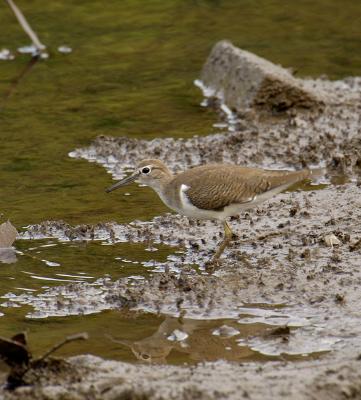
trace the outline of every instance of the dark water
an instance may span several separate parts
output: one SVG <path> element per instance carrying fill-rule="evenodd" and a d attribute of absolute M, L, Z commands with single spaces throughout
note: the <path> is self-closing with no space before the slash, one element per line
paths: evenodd
<path fill-rule="evenodd" d="M 167 210 L 149 189 L 135 187 L 130 197 L 105 195 L 104 188 L 112 182 L 104 169 L 94 164 L 69 158 L 67 154 L 75 148 L 88 145 L 99 134 L 143 138 L 166 137 L 187 137 L 215 132 L 216 114 L 200 106 L 201 92 L 193 85 L 213 44 L 220 39 L 229 39 L 238 46 L 298 71 L 299 76 L 326 74 L 333 79 L 361 73 L 361 6 L 359 0 L 326 0 L 289 2 L 264 0 L 258 1 L 184 0 L 72 1 L 16 0 L 41 39 L 49 48 L 51 58 L 37 63 L 29 70 L 29 55 L 17 55 L 14 61 L 0 61 L 0 211 L 3 219 L 8 218 L 19 228 L 46 220 L 62 219 L 71 224 L 103 222 L 113 220 L 125 223 L 137 218 L 147 220 Z M 130 252 L 139 254 L 139 262 L 154 258 L 162 261 L 175 250 L 164 248 L 151 254 L 141 245 L 129 245 L 103 246 L 99 243 L 81 245 L 41 242 L 20 242 L 16 243 L 19 251 L 17 264 L 0 265 L 0 294 L 27 289 L 41 291 L 44 286 L 57 285 L 67 280 L 92 280 L 108 274 L 113 278 L 130 275 L 145 275 L 150 272 L 140 264 L 128 264 L 118 260 Z M 109 344 L 97 330 L 97 326 L 113 326 L 112 336 L 118 337 L 121 330 L 137 339 L 136 330 L 158 330 L 162 317 L 148 316 L 127 319 L 113 312 L 90 316 L 32 321 L 25 319 L 26 309 L 2 309 L 5 315 L 0 318 L 0 335 L 9 335 L 26 328 L 40 352 L 42 346 L 71 333 L 85 330 L 97 332 L 96 341 L 104 344 L 97 354 L 128 360 L 135 359 L 130 350 L 122 350 L 117 357 Z M 0 49 L 7 48 L 13 51 L 29 42 L 4 2 L 0 7 Z M 173 348 L 169 361 L 191 360 L 192 356 Z M 60 54 L 56 48 L 61 45 L 68 45 L 74 50 L 69 54 Z M 89 351 L 90 347 L 78 348 L 70 347 L 69 353 Z M 124 205 L 128 209 L 134 198 L 136 206 L 126 213 L 122 212 Z M 43 260 L 54 262 L 60 265 L 49 266 Z M 51 247 L 38 247 L 46 244 L 55 244 Z"/>

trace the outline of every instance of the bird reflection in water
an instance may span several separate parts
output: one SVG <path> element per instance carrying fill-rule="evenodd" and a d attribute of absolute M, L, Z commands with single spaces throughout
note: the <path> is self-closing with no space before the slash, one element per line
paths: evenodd
<path fill-rule="evenodd" d="M 175 357 L 188 362 L 215 361 L 221 359 L 232 361 L 254 357 L 254 352 L 246 346 L 239 346 L 236 340 L 240 338 L 240 332 L 233 328 L 229 327 L 233 333 L 227 336 L 227 333 L 223 334 L 214 334 L 225 321 L 215 320 L 200 320 L 166 317 L 155 332 L 151 335 L 140 340 L 117 340 L 111 337 L 110 338 L 113 342 L 118 343 L 129 348 L 138 360 L 149 363 L 166 364 L 171 357 L 173 363 Z M 250 334 L 255 334 L 255 327 L 245 327 L 246 332 L 242 332 L 242 336 Z M 262 331 L 263 329 L 259 327 L 256 330 Z"/>

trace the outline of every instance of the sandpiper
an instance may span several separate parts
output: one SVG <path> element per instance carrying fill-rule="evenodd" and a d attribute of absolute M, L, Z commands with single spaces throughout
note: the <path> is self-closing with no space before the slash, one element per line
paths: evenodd
<path fill-rule="evenodd" d="M 236 165 L 220 164 L 211 164 L 194 167 L 178 174 L 174 175 L 163 162 L 157 159 L 148 159 L 140 162 L 133 173 L 105 190 L 109 192 L 137 180 L 155 190 L 165 205 L 173 210 L 190 218 L 203 219 L 212 219 L 221 221 L 224 228 L 224 238 L 212 259 L 212 263 L 217 261 L 233 237 L 233 233 L 227 221 L 228 217 L 237 215 L 242 211 L 256 206 L 293 185 L 306 179 L 316 178 L 323 174 L 323 169 L 305 169 L 297 171 L 277 170 L 270 170 L 258 168 L 249 168 Z"/>

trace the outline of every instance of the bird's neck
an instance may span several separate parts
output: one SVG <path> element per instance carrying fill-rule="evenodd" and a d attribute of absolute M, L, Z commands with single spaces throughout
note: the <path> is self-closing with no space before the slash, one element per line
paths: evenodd
<path fill-rule="evenodd" d="M 151 187 L 160 195 L 164 193 L 165 193 L 167 187 L 174 177 L 170 172 L 169 174 L 165 175 L 162 179 L 152 182 L 152 183 Z"/>
<path fill-rule="evenodd" d="M 169 175 L 163 177 L 162 180 L 159 180 L 151 185 L 152 188 L 158 195 L 163 202 L 163 203 L 167 205 L 168 207 L 173 208 L 169 196 L 169 189 L 174 178 L 174 177 L 170 172 Z"/>

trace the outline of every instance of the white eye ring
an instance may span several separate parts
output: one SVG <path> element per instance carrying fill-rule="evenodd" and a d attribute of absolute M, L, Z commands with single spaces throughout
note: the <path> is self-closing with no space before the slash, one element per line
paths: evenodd
<path fill-rule="evenodd" d="M 142 168 L 141 171 L 142 174 L 146 174 L 146 175 L 150 173 L 151 172 L 151 168 L 148 166 L 146 166 Z"/>

